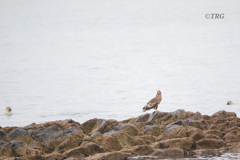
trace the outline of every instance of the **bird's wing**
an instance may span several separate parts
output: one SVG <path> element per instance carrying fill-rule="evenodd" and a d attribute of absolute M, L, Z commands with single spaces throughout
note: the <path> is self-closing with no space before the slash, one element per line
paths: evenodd
<path fill-rule="evenodd" d="M 146 104 L 152 108 L 154 108 L 156 104 L 157 106 L 158 102 L 156 98 L 154 98 L 152 99 Z"/>

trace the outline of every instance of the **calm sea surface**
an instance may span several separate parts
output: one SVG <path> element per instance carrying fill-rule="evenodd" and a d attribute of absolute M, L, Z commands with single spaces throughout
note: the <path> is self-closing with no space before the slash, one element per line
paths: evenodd
<path fill-rule="evenodd" d="M 240 1 L 235 0 L 229 1 L 218 0 L 194 1 L 188 0 L 184 1 L 134 0 L 96 0 L 86 1 L 72 0 L 68 1 L 54 0 L 33 1 L 29 0 L 14 0 L 8 1 L 0 0 L 0 126 L 21 126 L 55 120 L 72 119 L 82 123 L 91 118 L 98 118 L 122 120 L 141 115 L 143 106 L 156 95 L 157 90 L 161 90 L 163 98 L 159 107 L 160 111 L 170 112 L 181 109 L 210 115 L 220 110 L 233 111 L 240 115 Z M 206 19 L 204 15 L 213 13 L 224 14 L 224 19 Z M 7 106 L 11 107 L 14 114 L 8 117 L 3 115 Z M 232 100 L 236 104 L 229 106 L 225 105 L 228 100 Z"/>

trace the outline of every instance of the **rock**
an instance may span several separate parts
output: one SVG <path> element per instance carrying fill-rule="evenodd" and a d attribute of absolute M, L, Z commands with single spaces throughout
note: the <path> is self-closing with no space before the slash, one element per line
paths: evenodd
<path fill-rule="evenodd" d="M 64 155 L 57 152 L 52 152 L 52 153 L 44 155 L 43 155 L 41 160 L 43 159 L 47 160 L 51 160 L 62 159 L 65 157 Z"/>
<path fill-rule="evenodd" d="M 195 120 L 199 120 L 203 119 L 203 117 L 201 113 L 199 112 L 195 112 L 197 113 L 193 113 L 189 116 L 191 116 L 191 119 Z"/>
<path fill-rule="evenodd" d="M 6 136 L 7 135 L 5 131 L 1 130 L 0 131 L 0 140 L 2 140 L 4 136 Z"/>
<path fill-rule="evenodd" d="M 32 129 L 47 128 L 51 126 L 57 125 L 61 130 L 65 130 L 67 128 L 72 127 L 74 126 L 79 128 L 80 126 L 81 125 L 77 122 L 71 119 L 67 119 L 65 120 L 61 120 L 49 122 L 44 123 L 40 124 L 37 124 L 33 123 L 29 125 L 22 128 L 23 129 L 27 131 L 28 130 Z"/>
<path fill-rule="evenodd" d="M 203 130 L 204 129 L 203 125 L 206 125 L 206 122 L 203 120 L 193 120 L 189 118 L 183 121 L 183 123 L 187 126 L 189 126 L 201 129 Z"/>
<path fill-rule="evenodd" d="M 163 117 L 169 116 L 169 113 L 165 112 L 154 111 L 149 117 L 147 121 L 148 122 L 153 121 L 157 119 L 159 119 L 163 120 L 165 118 Z"/>
<path fill-rule="evenodd" d="M 118 121 L 111 119 L 110 120 L 106 120 L 106 125 L 102 131 L 101 134 L 102 132 L 102 134 L 111 130 L 115 128 L 115 126 L 119 125 L 118 124 Z"/>
<path fill-rule="evenodd" d="M 154 153 L 153 152 L 152 156 L 160 156 L 159 159 L 161 158 L 162 159 L 164 157 L 172 157 L 183 158 L 184 156 L 184 151 L 182 149 L 174 148 L 171 148 L 167 149 L 156 149 Z"/>
<path fill-rule="evenodd" d="M 94 142 L 98 144 L 102 142 L 103 136 L 100 132 L 96 131 L 98 132 L 94 132 L 91 136 L 85 138 L 84 140 L 87 141 Z"/>
<path fill-rule="evenodd" d="M 64 139 L 65 138 L 58 146 L 58 150 L 62 152 L 63 152 L 67 150 L 78 146 L 83 142 L 84 134 L 82 130 L 81 129 L 74 126 L 75 127 L 72 127 L 68 128 L 63 131 L 64 135 Z"/>
<path fill-rule="evenodd" d="M 239 142 L 240 140 L 240 132 L 236 130 L 232 130 L 232 131 L 226 134 L 223 138 L 226 142 Z"/>
<path fill-rule="evenodd" d="M 207 139 L 212 139 L 223 140 L 221 138 L 213 134 L 206 134 L 204 138 Z"/>
<path fill-rule="evenodd" d="M 164 151 L 164 156 L 170 157 L 174 157 L 183 158 L 184 156 L 184 151 L 182 149 L 176 148 L 168 148 L 170 149 L 166 149 L 162 150 Z"/>
<path fill-rule="evenodd" d="M 26 136 L 28 134 L 27 131 L 26 131 L 18 128 L 13 130 L 7 135 L 9 136 L 11 140 L 13 140 L 21 136 Z"/>
<path fill-rule="evenodd" d="M 162 136 L 164 137 L 171 138 L 181 138 L 186 137 L 186 132 L 184 127 L 179 125 L 170 125 L 166 127 L 168 128 L 164 131 Z"/>
<path fill-rule="evenodd" d="M 31 136 L 29 136 L 28 132 L 20 128 L 16 128 L 18 129 L 15 129 L 9 132 L 8 137 L 12 140 L 16 140 L 24 142 L 27 144 L 28 144 L 33 140 Z"/>
<path fill-rule="evenodd" d="M 183 110 L 178 110 L 174 112 L 154 112 L 151 114 L 145 114 L 135 118 L 132 118 L 119 122 L 115 120 L 93 119 L 87 121 L 81 125 L 79 123 L 72 120 L 57 121 L 40 124 L 34 123 L 24 127 L 10 127 L 0 128 L 0 159 L 14 157 L 25 160 L 30 159 L 91 159 L 128 159 L 134 159 L 138 154 L 138 159 L 145 158 L 166 158 L 170 157 L 179 158 L 194 153 L 226 152 L 240 152 L 240 118 L 236 117 L 235 113 L 223 111 L 217 112 L 211 116 L 203 115 L 200 113 L 186 112 Z"/>
<path fill-rule="evenodd" d="M 216 135 L 217 136 L 221 138 L 223 138 L 223 133 L 215 129 L 211 130 L 204 131 L 204 133 L 205 135 L 210 134 Z"/>
<path fill-rule="evenodd" d="M 86 158 L 86 160 L 104 160 L 102 159 L 107 160 L 121 160 L 128 159 L 126 158 L 131 156 L 131 154 L 130 153 L 126 153 L 118 151 L 114 151 L 116 152 L 110 152 L 97 154 L 93 156 Z"/>
<path fill-rule="evenodd" d="M 47 128 L 32 129 L 28 130 L 28 133 L 35 138 L 38 142 L 31 143 L 31 148 L 37 149 L 41 150 L 46 153 L 50 153 L 54 151 L 56 149 L 62 152 L 63 152 L 68 149 L 76 147 L 83 141 L 84 135 L 83 131 L 79 128 L 75 126 L 69 127 L 62 131 L 57 125 L 54 125 Z"/>
<path fill-rule="evenodd" d="M 90 142 L 91 143 L 87 143 L 85 146 L 86 150 L 85 156 L 86 154 L 89 155 L 93 155 L 97 153 L 101 153 L 104 152 L 104 149 L 102 148 L 98 145 L 96 143 Z"/>
<path fill-rule="evenodd" d="M 149 155 L 153 153 L 154 151 L 154 149 L 148 145 L 139 145 L 129 148 L 127 148 L 120 151 L 130 153 L 138 156 L 147 155 Z"/>
<path fill-rule="evenodd" d="M 152 156 L 158 156 L 163 157 L 165 154 L 163 150 L 164 149 L 155 149 L 155 150 L 152 154 Z"/>
<path fill-rule="evenodd" d="M 150 116 L 150 114 L 148 113 L 141 115 L 136 119 L 136 122 L 147 122 Z"/>
<path fill-rule="evenodd" d="M 236 113 L 232 112 L 227 112 L 223 110 L 220 111 L 215 113 L 210 117 L 219 117 L 224 118 L 234 116 L 232 117 L 236 117 Z"/>
<path fill-rule="evenodd" d="M 136 119 L 138 118 L 129 118 L 129 119 L 118 122 L 118 124 L 125 123 L 132 123 L 136 122 Z"/>
<path fill-rule="evenodd" d="M 105 149 L 107 151 L 115 151 L 128 147 L 134 146 L 135 142 L 135 141 L 132 136 L 129 135 L 124 132 L 112 132 L 108 133 L 104 133 L 103 136 L 103 141 L 101 145 L 101 147 Z"/>
<path fill-rule="evenodd" d="M 197 141 L 204 138 L 205 135 L 201 129 L 195 128 L 189 128 L 189 129 L 187 133 L 188 137 L 192 137 L 194 141 Z"/>
<path fill-rule="evenodd" d="M 135 137 L 136 141 L 137 144 L 138 139 L 141 143 L 138 142 L 139 145 L 148 144 L 148 145 L 156 141 L 156 138 L 154 136 L 150 135 L 145 135 L 141 136 L 137 136 Z"/>
<path fill-rule="evenodd" d="M 6 131 L 6 135 L 7 134 L 11 131 L 18 128 L 19 127 L 3 127 L 5 128 L 1 128 L 5 133 Z"/>
<path fill-rule="evenodd" d="M 215 139 L 202 139 L 196 142 L 196 149 L 215 149 L 220 148 L 226 144 L 224 141 Z"/>
<path fill-rule="evenodd" d="M 9 142 L 0 141 L 0 155 L 10 157 L 18 157 L 22 156 L 26 154 L 29 154 L 30 152 L 27 146 L 24 142 L 22 142 L 15 140 L 13 140 Z"/>
<path fill-rule="evenodd" d="M 158 136 L 160 133 L 160 126 L 154 125 L 148 125 L 144 126 L 141 130 L 141 132 L 145 135 L 149 135 Z"/>
<path fill-rule="evenodd" d="M 194 143 L 192 138 L 190 137 L 187 137 L 183 138 L 178 138 L 170 139 L 158 142 L 155 142 L 153 146 L 153 147 L 157 149 L 172 148 L 177 148 L 185 150 L 190 150 L 192 146 Z"/>
<path fill-rule="evenodd" d="M 5 131 L 1 130 L 0 131 L 0 141 L 4 141 L 8 142 L 12 140 L 7 136 L 7 135 Z"/>
<path fill-rule="evenodd" d="M 91 134 L 97 131 L 102 132 L 107 124 L 106 121 L 107 120 L 101 119 L 95 119 L 97 118 L 93 119 L 87 121 L 81 125 L 81 127 L 83 130 L 85 134 Z"/>
<path fill-rule="evenodd" d="M 132 136 L 136 136 L 138 134 L 138 130 L 133 124 L 123 123 L 124 124 L 119 124 L 113 129 L 117 131 L 122 131 Z"/>
<path fill-rule="evenodd" d="M 147 125 L 154 125 L 154 123 L 152 122 L 136 122 L 132 124 L 135 125 L 136 128 L 139 129 L 140 129 Z"/>
<path fill-rule="evenodd" d="M 173 118 L 174 120 L 177 119 L 179 120 L 180 119 L 184 120 L 186 116 L 186 114 L 185 110 L 181 109 L 179 109 L 173 112 Z"/>
<path fill-rule="evenodd" d="M 232 142 L 228 143 L 228 150 L 226 151 L 233 153 L 239 153 L 240 151 L 240 142 Z"/>
<path fill-rule="evenodd" d="M 60 131 L 62 130 L 56 125 L 52 125 L 54 126 L 51 126 L 45 129 L 30 130 L 29 133 L 34 136 L 35 136 L 38 141 L 40 142 L 47 143 L 49 141 L 64 137 L 64 133 Z"/>
<path fill-rule="evenodd" d="M 85 154 L 86 152 L 86 148 L 84 147 L 78 147 L 71 149 L 63 153 L 63 155 L 67 157 L 78 158 L 82 158 L 86 156 Z"/>

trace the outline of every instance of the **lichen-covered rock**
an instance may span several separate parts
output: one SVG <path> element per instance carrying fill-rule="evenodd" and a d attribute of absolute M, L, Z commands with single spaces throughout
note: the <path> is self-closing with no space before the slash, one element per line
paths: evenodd
<path fill-rule="evenodd" d="M 79 158 L 83 157 L 81 158 L 85 157 L 86 149 L 85 147 L 77 147 L 72 149 L 71 149 L 63 153 L 64 155 L 64 156 L 68 157 L 77 158 Z"/>
<path fill-rule="evenodd" d="M 101 133 L 97 131 L 98 132 L 94 132 L 91 136 L 85 138 L 84 141 L 88 141 L 98 143 L 96 144 L 100 144 L 101 143 L 103 138 L 103 134 L 101 134 Z"/>
<path fill-rule="evenodd" d="M 59 151 L 63 152 L 69 149 L 79 146 L 83 141 L 84 135 L 83 131 L 79 128 L 75 127 L 71 127 L 66 129 L 62 132 L 66 135 L 64 135 L 64 140 L 57 146 Z"/>
<path fill-rule="evenodd" d="M 138 156 L 147 155 L 149 155 L 153 153 L 154 151 L 154 149 L 148 145 L 139 145 L 129 148 L 127 148 L 120 151 L 130 153 Z"/>
<path fill-rule="evenodd" d="M 236 113 L 232 112 L 227 112 L 223 110 L 222 110 L 220 111 L 219 111 L 213 114 L 211 117 L 219 117 L 224 118 L 234 116 L 232 117 L 236 117 Z"/>
<path fill-rule="evenodd" d="M 189 114 L 191 119 L 195 120 L 199 120 L 203 119 L 203 117 L 201 113 L 199 112 L 195 112 L 197 113 L 191 113 Z"/>
<path fill-rule="evenodd" d="M 170 148 L 177 148 L 185 150 L 190 150 L 192 146 L 194 143 L 192 138 L 190 137 L 187 137 L 183 138 L 177 138 L 165 140 L 159 142 L 155 142 L 153 145 L 153 147 L 157 149 Z"/>
<path fill-rule="evenodd" d="M 221 111 L 214 114 L 212 116 L 202 115 L 198 112 L 187 112 L 184 110 L 178 110 L 174 112 L 162 112 L 156 111 L 151 114 L 145 114 L 138 117 L 125 120 L 119 122 L 115 120 L 93 119 L 81 124 L 72 120 L 68 120 L 49 122 L 38 124 L 34 123 L 24 127 L 10 127 L 0 128 L 0 159 L 17 157 L 24 160 L 33 159 L 69 159 L 130 159 L 134 156 L 140 156 L 137 158 L 167 158 L 169 157 L 180 158 L 184 157 L 184 154 L 207 153 L 210 151 L 217 152 L 219 151 L 240 152 L 240 118 L 236 117 L 236 113 Z"/>
<path fill-rule="evenodd" d="M 184 127 L 179 125 L 170 125 L 166 127 L 168 128 L 164 131 L 162 136 L 164 137 L 171 138 L 181 138 L 186 137 L 186 132 Z"/>
<path fill-rule="evenodd" d="M 223 140 L 221 138 L 216 135 L 212 134 L 206 134 L 204 138 L 207 139 L 212 139 Z"/>
<path fill-rule="evenodd" d="M 149 119 L 150 115 L 149 113 L 145 113 L 147 114 L 140 115 L 136 120 L 136 122 L 145 122 Z"/>
<path fill-rule="evenodd" d="M 0 131 L 0 141 L 4 141 L 8 142 L 12 140 L 7 136 L 7 135 L 5 131 L 1 130 Z"/>
<path fill-rule="evenodd" d="M 211 129 L 211 130 L 204 131 L 204 133 L 205 135 L 210 134 L 216 135 L 217 136 L 221 138 L 223 138 L 223 133 L 222 132 L 215 129 Z"/>
<path fill-rule="evenodd" d="M 227 133 L 223 138 L 226 142 L 240 142 L 240 132 L 236 130 L 232 130 L 232 131 Z"/>
<path fill-rule="evenodd" d="M 203 130 L 205 128 L 203 126 L 207 124 L 204 120 L 193 120 L 189 118 L 183 121 L 183 123 L 187 126 L 189 126 L 201 129 Z"/>
<path fill-rule="evenodd" d="M 2 130 L 7 134 L 13 130 L 19 128 L 17 127 L 10 127 L 8 126 L 0 129 Z"/>
<path fill-rule="evenodd" d="M 75 126 L 67 128 L 66 129 L 62 131 L 57 125 L 54 125 L 47 128 L 32 129 L 28 130 L 29 135 L 31 135 L 35 140 L 36 138 L 37 142 L 33 142 L 28 145 L 32 148 L 41 150 L 46 153 L 50 153 L 54 151 L 54 150 L 58 150 L 62 152 L 63 152 L 68 149 L 76 147 L 83 141 L 84 135 L 83 130 Z"/>
<path fill-rule="evenodd" d="M 101 147 L 103 148 L 107 151 L 117 151 L 127 147 L 130 147 L 135 145 L 135 141 L 133 137 L 129 135 L 124 132 L 116 132 L 112 131 L 114 132 L 104 133 L 103 136 L 103 142 L 102 140 Z"/>
<path fill-rule="evenodd" d="M 215 149 L 220 148 L 226 144 L 223 140 L 211 139 L 202 139 L 196 142 L 196 149 Z"/>
<path fill-rule="evenodd" d="M 179 119 L 177 120 L 181 119 L 184 120 L 186 118 L 186 114 L 185 110 L 181 109 L 179 109 L 173 112 L 173 116 L 172 114 L 174 120 Z"/>
<path fill-rule="evenodd" d="M 111 119 L 107 120 L 106 119 L 106 124 L 104 128 L 101 132 L 102 134 L 109 131 L 113 129 L 118 125 L 118 121 Z"/>
<path fill-rule="evenodd" d="M 26 131 L 20 128 L 16 128 L 18 129 L 15 129 L 9 132 L 8 137 L 12 140 L 16 140 L 24 142 L 27 144 L 28 144 L 33 140 L 31 136 L 28 135 L 30 134 Z"/>
<path fill-rule="evenodd" d="M 197 141 L 204 138 L 205 136 L 204 132 L 200 129 L 196 128 L 189 128 L 187 133 L 188 137 L 192 137 L 194 141 Z"/>
<path fill-rule="evenodd" d="M 113 129 L 117 131 L 122 131 L 130 135 L 131 136 L 136 136 L 138 133 L 138 129 L 132 124 L 125 123 L 123 124 L 119 124 Z"/>
<path fill-rule="evenodd" d="M 76 127 L 80 127 L 80 123 L 77 122 L 71 119 L 67 119 L 65 120 L 61 120 L 48 122 L 40 124 L 37 124 L 33 123 L 29 125 L 22 128 L 22 129 L 27 131 L 28 130 L 32 129 L 47 128 L 51 126 L 56 125 L 62 130 L 66 130 L 64 129 L 75 126 Z"/>
<path fill-rule="evenodd" d="M 135 141 L 136 145 L 139 145 L 148 144 L 148 145 L 156 141 L 156 138 L 154 136 L 150 135 L 145 135 L 141 136 L 137 136 L 135 137 Z"/>
<path fill-rule="evenodd" d="M 161 130 L 160 131 L 160 126 L 154 125 L 148 125 L 144 126 L 141 130 L 141 132 L 145 135 L 149 135 L 158 136 L 160 134 Z"/>
<path fill-rule="evenodd" d="M 97 131 L 101 132 L 102 131 L 103 131 L 106 125 L 107 125 L 106 120 L 102 119 L 95 119 L 97 118 L 93 119 L 87 121 L 81 125 L 81 127 L 83 130 L 85 134 L 91 134 Z"/>
<path fill-rule="evenodd" d="M 177 156 L 179 158 L 183 158 L 184 156 L 184 151 L 182 149 L 176 148 L 168 148 L 170 149 L 166 149 L 162 150 L 164 151 L 164 156 L 176 157 Z"/>
<path fill-rule="evenodd" d="M 0 154 L 1 156 L 14 157 L 18 157 L 22 156 L 26 154 L 30 154 L 30 151 L 25 143 L 20 141 L 14 140 L 13 140 L 9 142 L 0 141 Z"/>

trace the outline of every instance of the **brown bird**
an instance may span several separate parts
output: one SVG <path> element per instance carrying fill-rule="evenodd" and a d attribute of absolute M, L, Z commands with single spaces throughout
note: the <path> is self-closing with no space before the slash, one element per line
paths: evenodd
<path fill-rule="evenodd" d="M 158 90 L 157 93 L 157 95 L 146 104 L 143 108 L 143 112 L 146 112 L 144 111 L 149 110 L 153 108 L 157 111 L 158 106 L 160 103 L 162 99 L 161 91 Z"/>

